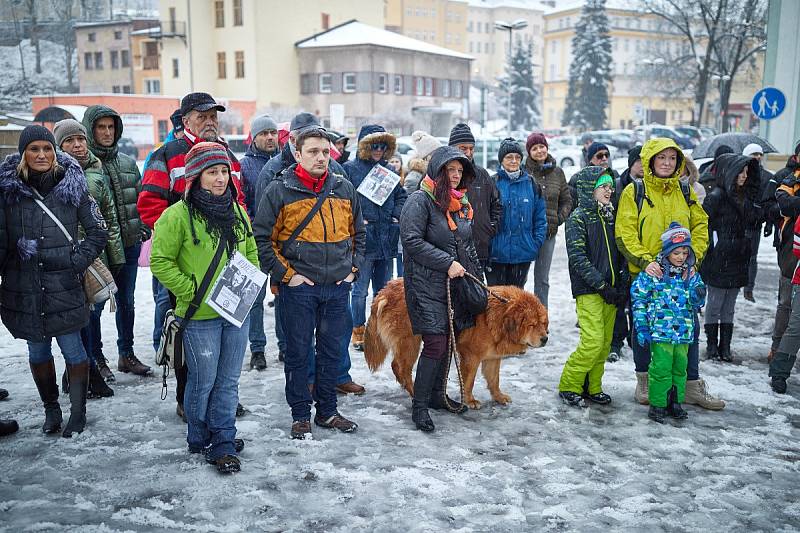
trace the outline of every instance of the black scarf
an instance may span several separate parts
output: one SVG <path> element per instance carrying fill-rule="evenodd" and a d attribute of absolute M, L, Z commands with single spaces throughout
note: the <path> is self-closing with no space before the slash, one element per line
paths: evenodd
<path fill-rule="evenodd" d="M 63 176 L 63 171 L 59 174 L 52 168 L 44 172 L 40 172 L 30 169 L 28 171 L 28 177 L 27 181 L 28 185 L 36 189 L 42 197 L 46 197 L 58 183 Z"/>
<path fill-rule="evenodd" d="M 188 202 L 192 235 L 195 244 L 199 244 L 195 231 L 193 219 L 196 214 L 204 222 L 206 230 L 211 237 L 213 245 L 216 247 L 222 237 L 230 255 L 236 247 L 237 237 L 236 232 L 238 225 L 233 199 L 230 187 L 221 195 L 217 196 L 195 184 L 190 190 L 188 197 Z"/>

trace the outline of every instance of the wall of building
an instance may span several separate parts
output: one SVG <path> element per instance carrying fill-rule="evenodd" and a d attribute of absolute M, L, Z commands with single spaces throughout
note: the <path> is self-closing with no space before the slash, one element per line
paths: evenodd
<path fill-rule="evenodd" d="M 117 24 L 92 25 L 76 27 L 75 31 L 76 35 L 79 85 L 80 92 L 127 92 L 133 92 L 133 83 L 130 35 L 131 23 L 128 21 Z M 115 69 L 112 63 L 112 53 L 116 53 L 117 61 Z M 123 66 L 123 54 L 128 56 L 128 66 Z M 97 57 L 101 58 L 102 68 L 98 68 Z M 87 53 L 91 57 L 87 66 Z"/>
<path fill-rule="evenodd" d="M 385 23 L 386 29 L 397 32 L 412 38 L 462 52 L 467 52 L 467 43 L 466 26 L 468 14 L 468 4 L 462 1 L 444 0 L 386 0 L 386 19 Z"/>

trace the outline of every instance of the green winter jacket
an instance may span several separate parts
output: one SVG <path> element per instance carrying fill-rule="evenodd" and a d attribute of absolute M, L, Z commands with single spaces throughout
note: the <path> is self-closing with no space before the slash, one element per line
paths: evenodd
<path fill-rule="evenodd" d="M 89 159 L 86 165 L 82 165 L 87 182 L 89 194 L 98 204 L 102 215 L 106 222 L 108 230 L 108 242 L 100 258 L 106 266 L 119 265 L 125 265 L 125 256 L 114 198 L 110 180 L 103 170 L 101 161 L 89 150 Z"/>
<path fill-rule="evenodd" d="M 194 244 L 190 225 L 188 205 L 182 199 L 165 210 L 156 222 L 153 234 L 150 263 L 151 273 L 177 298 L 176 313 L 179 317 L 183 317 L 213 258 L 216 248 L 205 228 L 204 222 L 195 216 L 193 223 L 199 244 Z M 246 237 L 237 243 L 237 250 L 254 265 L 259 266 L 257 246 L 252 233 L 248 215 L 240 205 L 234 203 L 237 215 L 246 226 Z M 191 320 L 204 320 L 218 318 L 219 314 L 206 304 L 205 300 L 213 285 L 226 263 L 228 256 L 224 251 L 222 257 L 202 302 Z"/>
<path fill-rule="evenodd" d="M 634 185 L 630 184 L 625 188 L 620 197 L 616 220 L 616 241 L 619 249 L 628 261 L 631 274 L 635 275 L 655 260 L 662 247 L 660 236 L 674 221 L 691 230 L 693 248 L 699 265 L 708 248 L 708 216 L 699 203 L 694 191 L 690 191 L 690 203 L 684 198 L 679 182 L 685 166 L 685 159 L 680 148 L 673 140 L 665 138 L 653 138 L 646 142 L 641 151 L 641 157 L 644 173 L 645 196 L 640 212 L 636 203 Z M 668 178 L 657 178 L 650 168 L 650 161 L 660 152 L 668 148 L 674 148 L 678 153 L 678 163 L 674 174 Z"/>
<path fill-rule="evenodd" d="M 125 248 L 138 244 L 149 237 L 149 232 L 141 221 L 137 208 L 137 201 L 142 185 L 142 178 L 135 161 L 127 155 L 118 153 L 118 142 L 122 134 L 123 128 L 121 117 L 111 108 L 99 105 L 89 106 L 85 113 L 82 122 L 87 131 L 89 150 L 100 159 L 103 169 L 110 180 L 119 222 L 122 240 Z M 114 144 L 110 147 L 104 147 L 97 144 L 94 139 L 93 130 L 95 122 L 104 117 L 112 117 L 115 122 L 115 135 Z"/>

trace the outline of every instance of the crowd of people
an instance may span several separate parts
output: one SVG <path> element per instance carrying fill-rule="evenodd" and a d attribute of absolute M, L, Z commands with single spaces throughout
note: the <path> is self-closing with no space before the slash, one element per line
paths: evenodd
<path fill-rule="evenodd" d="M 700 170 L 670 139 L 654 138 L 628 152 L 628 167 L 620 176 L 610 167 L 610 149 L 599 142 L 585 146 L 586 165 L 568 181 L 549 151 L 547 136 L 533 131 L 524 142 L 509 138 L 500 143 L 496 176 L 474 162 L 475 138 L 466 123 L 453 126 L 446 146 L 427 132 L 414 132 L 415 157 L 406 166 L 396 152 L 396 137 L 379 124 L 363 124 L 351 155 L 348 137 L 329 133 L 312 113 L 298 113 L 284 132 L 269 115 L 256 116 L 250 123 L 251 144 L 239 162 L 219 132 L 219 116 L 226 108 L 207 93 L 190 93 L 171 117 L 173 128 L 163 145 L 147 156 L 142 177 L 134 160 L 117 150 L 124 126 L 119 114 L 106 106 L 90 106 L 80 122 L 68 118 L 49 129 L 36 125 L 23 129 L 17 151 L 0 164 L 0 316 L 11 335 L 27 341 L 31 372 L 45 410 L 42 431 L 70 437 L 86 428 L 86 398 L 113 396 L 114 375 L 105 358 L 101 333 L 102 303 L 89 304 L 83 286 L 84 271 L 98 257 L 109 269 L 118 290 L 111 300 L 117 331 L 118 372 L 151 375 L 134 351 L 134 294 L 139 264 L 150 264 L 154 305 L 152 348 L 158 351 L 169 310 L 181 322 L 184 365 L 176 365 L 176 414 L 187 423 L 187 447 L 223 473 L 239 471 L 243 441 L 236 438 L 236 417 L 247 413 L 238 398 L 238 382 L 249 343 L 251 370 L 266 369 L 264 305 L 274 305 L 276 341 L 285 376 L 285 395 L 291 414 L 290 438 L 307 439 L 315 426 L 352 434 L 359 426 L 338 411 L 337 394 L 365 394 L 366 389 L 351 378 L 350 347 L 363 351 L 369 289 L 375 296 L 395 274 L 403 278 L 411 328 L 424 341 L 415 376 L 411 418 L 418 430 L 434 431 L 429 409 L 463 413 L 468 407 L 445 396 L 451 326 L 457 333 L 471 327 L 482 305 L 463 284 L 467 278 L 524 288 L 532 271 L 534 294 L 547 307 L 551 266 L 560 226 L 564 224 L 571 286 L 578 318 L 579 342 L 566 361 L 558 388 L 559 398 L 569 406 L 612 403 L 601 383 L 606 363 L 617 360 L 627 339 L 637 371 L 634 396 L 655 422 L 688 417 L 682 402 L 717 411 L 726 405 L 710 393 L 700 374 L 700 312 L 704 320 L 707 359 L 731 362 L 735 304 L 740 290 L 752 301 L 760 235 L 773 233 L 781 271 L 769 370 L 773 391 L 783 394 L 800 345 L 800 225 L 800 143 L 784 169 L 774 176 L 761 166 L 762 149 L 757 143 L 736 154 L 726 146 Z M 236 325 L 206 300 L 211 289 L 233 258 L 242 258 L 270 276 L 243 322 Z M 55 338 L 67 365 L 61 384 L 70 401 L 70 417 L 64 425 L 51 343 Z M 381 199 L 365 193 L 362 184 L 386 169 L 392 180 Z M 1 421 L 1 434 L 17 431 L 16 421 Z M 448 278 L 456 282 L 450 296 Z"/>

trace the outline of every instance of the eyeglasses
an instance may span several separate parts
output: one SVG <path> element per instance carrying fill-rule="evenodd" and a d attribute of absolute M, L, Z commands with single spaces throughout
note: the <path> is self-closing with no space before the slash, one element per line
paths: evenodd
<path fill-rule="evenodd" d="M 613 193 L 615 190 L 615 188 L 610 184 L 605 184 L 600 186 L 599 185 L 598 189 L 602 189 L 604 191 Z"/>
<path fill-rule="evenodd" d="M 371 145 L 371 149 L 374 150 L 384 150 L 384 151 L 388 148 L 388 144 L 386 143 L 372 143 Z"/>
<path fill-rule="evenodd" d="M 607 152 L 597 152 L 594 156 L 595 158 L 602 159 L 608 159 L 609 157 L 609 153 Z"/>

